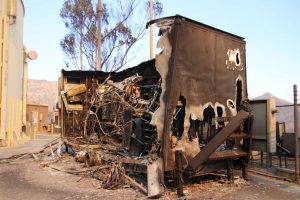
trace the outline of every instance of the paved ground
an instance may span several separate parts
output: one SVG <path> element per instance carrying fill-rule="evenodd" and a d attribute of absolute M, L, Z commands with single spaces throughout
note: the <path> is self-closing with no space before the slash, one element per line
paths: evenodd
<path fill-rule="evenodd" d="M 87 176 L 76 176 L 57 171 L 50 168 L 44 168 L 39 166 L 39 162 L 31 158 L 27 158 L 8 163 L 0 163 L 0 200 L 12 200 L 16 199 L 31 200 L 57 200 L 66 200 L 70 199 L 74 200 L 81 199 L 123 199 L 146 199 L 144 195 L 137 191 L 131 188 L 127 185 L 116 190 L 106 190 L 102 188 L 100 182 Z M 196 178 L 184 185 L 185 199 L 207 199 L 222 200 L 226 199 L 233 200 L 238 200 L 243 199 L 250 200 L 254 199 L 273 200 L 281 200 L 285 199 L 292 200 L 300 200 L 300 187 L 292 183 L 250 174 L 250 181 L 245 181 L 238 177 L 233 184 L 227 183 L 225 178 L 206 179 Z M 13 148 L 0 148 L 0 157 L 9 157 L 14 154 L 18 154 L 38 151 L 42 146 L 56 138 L 57 136 L 52 137 L 39 135 L 36 141 L 30 141 L 26 144 L 20 145 Z M 165 192 L 161 199 L 177 199 L 176 192 L 176 188 L 172 182 L 167 184 Z"/>
<path fill-rule="evenodd" d="M 17 199 L 30 200 L 53 200 L 60 199 L 58 200 L 101 199 L 123 199 L 146 199 L 144 195 L 128 186 L 123 187 L 116 190 L 105 190 L 97 180 L 86 177 L 76 176 L 56 171 L 52 169 L 39 167 L 38 163 L 32 159 L 22 159 L 17 162 L 0 164 L 0 188 L 1 194 L 0 199 L 11 200 Z M 189 199 L 238 200 L 243 199 L 250 200 L 254 199 L 273 200 L 281 200 L 285 199 L 292 200 L 300 200 L 300 187 L 294 184 L 253 175 L 249 177 L 251 180 L 247 182 L 242 179 L 237 179 L 234 184 L 230 184 L 223 179 L 205 180 L 196 179 L 191 182 L 184 185 L 185 199 Z M 168 185 L 161 199 L 177 199 L 176 192 L 176 188 Z"/>
<path fill-rule="evenodd" d="M 134 199 L 141 198 L 142 194 L 138 193 L 131 189 L 122 188 L 117 190 L 111 190 L 99 189 L 99 182 L 94 179 L 86 178 L 79 181 L 80 177 L 56 171 L 52 169 L 39 167 L 37 163 L 31 159 L 22 159 L 17 162 L 6 164 L 0 164 L 0 189 L 1 193 L 0 198 L 2 200 L 15 200 L 19 199 L 26 200 L 72 200 L 85 199 L 94 200 L 103 199 Z"/>
<path fill-rule="evenodd" d="M 197 185 L 193 186 L 196 189 L 189 191 L 187 199 L 202 199 L 225 200 L 223 199 L 230 200 L 242 200 L 240 199 L 247 200 L 281 200 L 285 199 L 292 200 L 300 200 L 300 195 L 291 192 L 272 184 L 268 184 L 263 182 L 251 179 L 251 180 L 245 183 L 225 184 L 220 185 L 218 182 L 214 182 L 211 187 L 205 187 L 205 189 L 200 188 Z"/>
<path fill-rule="evenodd" d="M 47 135 L 37 134 L 36 140 L 31 139 L 28 141 L 22 144 L 12 147 L 0 147 L 0 159 L 7 158 L 11 156 L 21 154 L 30 152 L 34 152 L 38 151 L 46 144 L 50 142 L 59 137 L 59 135 Z"/>

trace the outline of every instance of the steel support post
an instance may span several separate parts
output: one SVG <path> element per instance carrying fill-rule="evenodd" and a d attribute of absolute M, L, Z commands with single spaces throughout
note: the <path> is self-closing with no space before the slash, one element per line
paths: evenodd
<path fill-rule="evenodd" d="M 176 172 L 177 186 L 177 194 L 180 198 L 180 196 L 184 196 L 183 191 L 183 175 L 182 158 L 182 152 L 181 150 L 177 150 L 176 152 L 175 150 L 175 168 Z"/>
<path fill-rule="evenodd" d="M 248 158 L 247 160 L 243 160 L 242 169 L 242 176 L 244 180 L 248 180 L 248 166 L 247 162 Z"/>
<path fill-rule="evenodd" d="M 298 113 L 297 96 L 297 86 L 295 83 L 294 88 L 294 122 L 295 140 L 295 174 L 296 182 L 299 183 L 299 138 L 298 121 Z"/>
<path fill-rule="evenodd" d="M 233 182 L 234 177 L 233 168 L 233 160 L 232 159 L 228 159 L 227 162 L 227 178 L 232 184 Z"/>
<path fill-rule="evenodd" d="M 262 167 L 263 165 L 263 151 L 260 152 L 261 165 Z"/>

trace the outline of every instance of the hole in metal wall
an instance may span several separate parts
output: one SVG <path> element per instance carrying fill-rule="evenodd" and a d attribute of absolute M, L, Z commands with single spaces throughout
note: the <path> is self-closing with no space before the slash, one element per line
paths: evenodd
<path fill-rule="evenodd" d="M 234 109 L 235 109 L 235 108 L 234 104 L 232 100 L 228 100 L 227 105 L 229 108 Z"/>
<path fill-rule="evenodd" d="M 239 65 L 240 63 L 240 55 L 237 51 L 236 56 L 236 64 Z"/>
<path fill-rule="evenodd" d="M 199 138 L 201 138 L 201 129 L 200 124 L 201 126 L 201 121 L 197 119 L 192 119 L 192 117 L 190 114 L 190 125 L 188 133 L 189 133 L 189 140 L 192 141 L 193 139 L 198 137 L 199 142 L 200 144 L 201 140 Z"/>
<path fill-rule="evenodd" d="M 217 106 L 217 114 L 218 118 L 217 123 L 217 131 L 215 132 L 218 132 L 223 129 L 224 125 L 225 127 L 224 119 L 222 118 L 223 114 L 223 108 L 219 106 Z"/>
<path fill-rule="evenodd" d="M 242 82 L 241 80 L 237 80 L 236 85 L 236 110 L 239 111 L 241 105 L 242 99 Z"/>
<path fill-rule="evenodd" d="M 222 117 L 223 113 L 223 111 L 222 107 L 218 106 L 217 107 L 217 113 L 218 117 Z"/>
<path fill-rule="evenodd" d="M 184 131 L 184 125 L 185 113 L 186 99 L 182 96 L 180 95 L 179 99 L 178 99 L 176 108 L 175 113 L 173 116 L 172 129 L 172 133 L 177 139 L 178 142 L 181 138 Z"/>
<path fill-rule="evenodd" d="M 204 132 L 206 135 L 204 136 L 206 141 L 204 142 L 208 142 L 215 134 L 215 113 L 214 109 L 210 104 L 208 107 L 204 109 L 203 114 Z"/>

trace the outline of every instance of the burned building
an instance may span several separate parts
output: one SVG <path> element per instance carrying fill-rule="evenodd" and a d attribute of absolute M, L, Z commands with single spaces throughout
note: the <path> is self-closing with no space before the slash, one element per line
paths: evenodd
<path fill-rule="evenodd" d="M 148 25 L 155 24 L 159 29 L 160 38 L 156 46 L 162 50 L 154 59 L 120 72 L 82 71 L 63 71 L 60 80 L 61 101 L 60 112 L 63 135 L 67 137 L 74 136 L 88 138 L 95 134 L 98 138 L 114 138 L 114 144 L 119 146 L 119 153 L 128 158 L 134 158 L 134 161 L 126 163 L 136 165 L 133 169 L 146 169 L 148 174 L 148 195 L 153 196 L 161 193 L 160 184 L 163 180 L 164 175 L 170 177 L 176 177 L 175 156 L 175 151 L 181 151 L 183 156 L 182 163 L 186 176 L 201 174 L 227 168 L 229 176 L 233 166 L 242 167 L 245 176 L 250 149 L 251 137 L 251 114 L 247 104 L 246 57 L 245 42 L 244 38 L 189 19 L 181 16 L 177 15 L 151 21 Z M 137 166 L 145 164 L 146 168 Z"/>

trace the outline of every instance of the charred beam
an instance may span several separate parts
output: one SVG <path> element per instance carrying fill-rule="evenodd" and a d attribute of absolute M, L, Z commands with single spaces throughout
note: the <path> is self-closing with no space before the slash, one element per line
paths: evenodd
<path fill-rule="evenodd" d="M 193 172 L 196 172 L 199 168 L 209 157 L 226 139 L 228 137 L 247 119 L 250 115 L 249 113 L 243 110 L 241 110 L 229 123 L 229 124 L 222 129 L 205 147 L 202 151 L 201 151 L 190 161 L 187 169 Z"/>
<path fill-rule="evenodd" d="M 175 150 L 175 164 L 176 162 L 175 166 L 176 166 L 175 168 L 177 184 L 177 194 L 179 197 L 184 196 L 183 189 L 183 174 L 182 157 L 183 157 L 182 152 L 181 150 L 177 150 L 176 152 Z"/>

